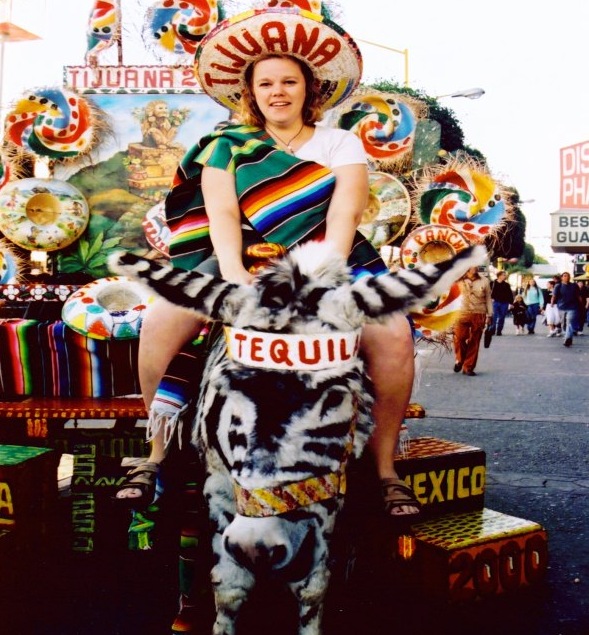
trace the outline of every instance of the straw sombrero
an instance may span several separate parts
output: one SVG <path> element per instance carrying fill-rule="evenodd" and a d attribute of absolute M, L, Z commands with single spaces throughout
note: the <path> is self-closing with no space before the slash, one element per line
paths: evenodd
<path fill-rule="evenodd" d="M 0 191 L 0 229 L 6 238 L 23 249 L 32 250 L 54 251 L 62 249 L 76 241 L 86 229 L 89 221 L 89 209 L 86 199 L 79 190 L 67 182 L 55 179 L 28 178 L 9 182 Z"/>
<path fill-rule="evenodd" d="M 470 244 L 466 237 L 453 227 L 432 224 L 419 227 L 410 233 L 404 240 L 401 247 L 401 264 L 406 270 L 411 270 L 420 265 L 445 261 L 467 248 Z M 462 298 L 460 286 L 455 283 L 449 290 L 421 309 L 410 313 L 418 336 L 430 340 L 444 340 L 444 336 L 456 321 L 461 310 Z"/>
<path fill-rule="evenodd" d="M 69 297 L 62 307 L 62 319 L 68 327 L 81 334 L 94 339 L 132 339 L 138 337 L 146 309 L 156 298 L 147 287 L 125 277 L 108 277 L 95 280 L 82 287 Z"/>
<path fill-rule="evenodd" d="M 359 83 L 362 71 L 362 58 L 357 45 L 341 27 L 318 13 L 294 7 L 274 8 L 253 9 L 222 21 L 202 39 L 195 55 L 195 73 L 203 90 L 222 106 L 235 111 L 244 87 L 244 74 L 247 67 L 261 55 L 268 53 L 288 54 L 305 62 L 311 69 L 319 86 L 323 107 L 332 108 L 351 94 Z"/>
<path fill-rule="evenodd" d="M 407 226 L 411 215 L 411 203 L 410 194 L 398 178 L 385 172 L 371 171 L 369 175 L 369 204 L 364 212 L 358 230 L 378 249 L 385 245 L 391 244 L 403 233 Z"/>
<path fill-rule="evenodd" d="M 401 171 L 410 163 L 416 134 L 417 122 L 427 116 L 427 105 L 422 101 L 406 95 L 382 92 L 371 89 L 359 89 L 330 115 L 335 126 L 354 132 L 360 139 L 369 158 L 381 168 L 391 172 L 396 166 Z"/>
<path fill-rule="evenodd" d="M 504 186 L 491 175 L 485 165 L 469 157 L 460 156 L 445 164 L 427 168 L 417 183 L 413 193 L 414 199 L 414 206 L 418 211 L 420 221 L 425 224 L 442 225 L 453 228 L 462 233 L 470 243 L 482 243 L 487 236 L 493 236 L 511 214 L 511 206 Z"/>

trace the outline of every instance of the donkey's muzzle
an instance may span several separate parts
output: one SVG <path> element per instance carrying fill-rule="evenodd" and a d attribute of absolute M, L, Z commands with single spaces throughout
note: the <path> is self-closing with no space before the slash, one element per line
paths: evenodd
<path fill-rule="evenodd" d="M 316 533 L 313 521 L 309 519 L 290 521 L 283 517 L 253 518 L 237 515 L 224 532 L 223 545 L 228 554 L 241 566 L 255 573 L 278 574 L 283 578 L 292 581 L 304 578 L 313 569 Z"/>

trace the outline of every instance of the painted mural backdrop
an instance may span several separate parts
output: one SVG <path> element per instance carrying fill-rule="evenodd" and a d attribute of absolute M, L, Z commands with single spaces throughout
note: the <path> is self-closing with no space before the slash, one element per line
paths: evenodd
<path fill-rule="evenodd" d="M 204 135 L 228 117 L 228 111 L 218 105 L 206 95 L 198 93 L 184 94 L 154 93 L 130 94 L 85 94 L 110 120 L 111 132 L 86 164 L 73 166 L 67 164 L 56 166 L 55 177 L 69 182 L 83 193 L 88 203 L 90 218 L 87 230 L 77 243 L 70 248 L 60 251 L 57 257 L 57 268 L 60 273 L 85 272 L 97 278 L 106 274 L 105 261 L 110 251 L 117 248 L 133 249 L 147 253 L 154 249 L 164 254 L 166 226 L 162 223 L 163 202 L 180 159 L 186 151 Z"/>

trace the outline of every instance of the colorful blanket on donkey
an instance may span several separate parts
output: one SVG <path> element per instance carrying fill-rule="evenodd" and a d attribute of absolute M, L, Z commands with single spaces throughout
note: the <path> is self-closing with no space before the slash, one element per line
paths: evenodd
<path fill-rule="evenodd" d="M 243 223 L 257 231 L 261 241 L 279 243 L 288 249 L 304 241 L 323 238 L 325 233 L 325 217 L 335 185 L 335 177 L 329 169 L 311 161 L 304 161 L 275 147 L 273 141 L 265 131 L 251 126 L 229 126 L 202 138 L 183 158 L 174 179 L 173 186 L 166 199 L 166 218 L 171 231 L 170 254 L 176 267 L 191 270 L 212 254 L 213 249 L 209 234 L 209 227 L 200 185 L 203 166 L 215 167 L 234 174 Z M 349 261 L 355 275 L 383 273 L 387 269 L 378 253 L 361 234 L 357 231 Z"/>
<path fill-rule="evenodd" d="M 0 397 L 7 398 L 26 395 L 42 397 L 110 397 L 140 393 L 137 365 L 138 340 L 100 340 L 88 338 L 75 332 L 61 321 L 49 322 L 21 319 L 0 320 Z"/>

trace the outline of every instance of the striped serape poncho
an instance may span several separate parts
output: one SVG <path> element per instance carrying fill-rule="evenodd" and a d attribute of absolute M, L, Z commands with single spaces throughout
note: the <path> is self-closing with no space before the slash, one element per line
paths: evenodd
<path fill-rule="evenodd" d="M 256 230 L 264 241 L 278 243 L 289 249 L 302 242 L 312 239 L 318 240 L 324 238 L 327 212 L 335 184 L 335 177 L 330 169 L 313 162 L 302 160 L 279 149 L 265 131 L 255 127 L 231 125 L 204 137 L 182 159 L 174 179 L 173 186 L 166 200 L 166 218 L 171 231 L 170 254 L 175 266 L 189 270 L 193 269 L 213 253 L 206 213 L 200 184 L 203 166 L 215 167 L 234 174 L 243 224 Z M 361 234 L 357 231 L 349 260 L 354 275 L 383 273 L 387 269 L 378 253 Z"/>

